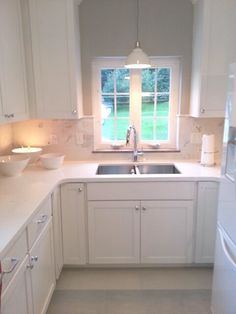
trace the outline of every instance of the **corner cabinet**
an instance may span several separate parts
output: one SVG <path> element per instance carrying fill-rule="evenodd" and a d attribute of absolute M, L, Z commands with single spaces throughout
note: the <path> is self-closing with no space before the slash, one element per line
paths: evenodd
<path fill-rule="evenodd" d="M 214 256 L 216 236 L 217 222 L 218 193 L 218 183 L 214 182 L 199 182 L 198 185 L 197 210 L 196 240 L 195 263 L 214 263 Z"/>
<path fill-rule="evenodd" d="M 194 210 L 195 184 L 191 182 L 156 182 L 134 183 L 125 182 L 121 183 L 87 183 L 88 210 L 88 226 L 89 264 L 120 264 L 124 263 L 161 264 L 179 264 L 192 263 L 193 259 L 194 229 L 193 223 L 194 219 Z"/>
<path fill-rule="evenodd" d="M 194 7 L 193 42 L 192 73 L 191 98 L 190 115 L 194 117 L 224 117 L 227 87 L 227 77 L 230 63 L 234 61 L 236 52 L 236 44 L 235 40 L 236 32 L 236 22 L 235 18 L 236 2 L 233 0 L 221 1 L 223 0 L 194 0 Z"/>
<path fill-rule="evenodd" d="M 82 100 L 81 77 L 80 43 L 79 24 L 79 10 L 78 1 L 70 0 L 29 0 L 30 32 L 31 32 L 32 58 L 33 72 L 32 77 L 34 81 L 34 85 L 35 93 L 34 97 L 35 107 L 32 113 L 34 117 L 39 118 L 59 119 L 62 118 L 76 119 L 82 116 Z"/>
<path fill-rule="evenodd" d="M 28 95 L 26 79 L 25 56 L 23 36 L 23 29 L 21 9 L 21 0 L 1 0 L 0 3 L 0 122 L 12 122 L 28 118 Z"/>

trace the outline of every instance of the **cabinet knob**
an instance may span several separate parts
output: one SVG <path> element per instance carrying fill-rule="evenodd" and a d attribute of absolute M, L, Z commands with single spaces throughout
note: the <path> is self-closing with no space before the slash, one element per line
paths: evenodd
<path fill-rule="evenodd" d="M 145 211 L 148 209 L 146 207 L 142 207 L 142 210 Z"/>
<path fill-rule="evenodd" d="M 78 191 L 81 192 L 84 190 L 82 188 L 78 188 Z"/>
<path fill-rule="evenodd" d="M 205 113 L 205 109 L 203 108 L 201 108 L 200 111 L 201 113 Z"/>
<path fill-rule="evenodd" d="M 38 260 L 38 256 L 31 256 L 31 261 L 33 262 L 37 262 Z"/>
<path fill-rule="evenodd" d="M 34 266 L 31 264 L 30 264 L 25 267 L 28 269 L 33 269 Z"/>
<path fill-rule="evenodd" d="M 41 216 L 42 217 L 35 222 L 38 224 L 42 224 L 46 222 L 48 218 L 48 215 L 45 214 Z"/>
<path fill-rule="evenodd" d="M 139 206 L 137 204 L 135 207 L 136 212 L 137 211 L 139 210 Z"/>
<path fill-rule="evenodd" d="M 77 114 L 77 110 L 75 108 L 72 112 L 73 115 L 76 115 Z"/>

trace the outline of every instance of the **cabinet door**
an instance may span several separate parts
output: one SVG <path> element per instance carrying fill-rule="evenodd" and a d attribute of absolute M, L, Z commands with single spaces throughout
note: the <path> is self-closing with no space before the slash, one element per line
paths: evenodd
<path fill-rule="evenodd" d="M 53 220 L 53 225 L 54 245 L 55 269 L 56 279 L 60 279 L 59 278 L 63 265 L 63 261 L 62 240 L 62 225 L 61 212 L 60 191 L 60 187 L 57 187 L 54 191 L 52 196 L 52 200 Z"/>
<path fill-rule="evenodd" d="M 38 314 L 45 313 L 49 304 L 55 285 L 55 279 L 54 258 L 53 239 L 52 222 L 51 217 L 49 222 L 39 237 L 30 251 L 30 260 L 32 267 L 31 275 L 32 285 L 33 304 L 34 310 L 33 314 Z"/>
<path fill-rule="evenodd" d="M 29 263 L 29 257 L 27 256 L 22 263 L 8 287 L 4 293 L 2 297 L 2 303 L 1 314 L 33 314 L 32 307 L 31 284 L 30 281 L 30 271 L 28 267 Z"/>
<path fill-rule="evenodd" d="M 193 247 L 193 201 L 143 201 L 141 204 L 141 263 L 148 263 L 192 263 Z"/>
<path fill-rule="evenodd" d="M 30 19 L 32 38 L 33 69 L 35 82 L 36 104 L 36 108 L 35 113 L 37 118 L 78 118 L 78 110 L 82 109 L 80 62 L 79 39 L 79 23 L 76 24 L 78 16 L 78 7 L 74 7 L 74 0 L 29 0 L 30 14 Z"/>
<path fill-rule="evenodd" d="M 236 22 L 234 13 L 236 9 L 236 2 L 233 0 L 226 1 L 218 0 L 197 0 L 194 4 L 193 46 L 192 75 L 191 100 L 191 107 L 190 112 L 193 117 L 224 117 L 226 99 L 227 85 L 227 77 L 229 68 L 229 64 L 235 61 L 236 43 L 232 38 L 236 36 Z"/>
<path fill-rule="evenodd" d="M 216 233 L 217 217 L 218 195 L 218 183 L 214 182 L 200 182 L 198 185 L 197 211 L 197 223 L 196 236 L 196 240 L 195 263 L 213 263 L 214 259 L 214 253 Z"/>
<path fill-rule="evenodd" d="M 94 264 L 107 263 L 111 264 L 130 263 L 135 263 L 139 262 L 140 225 L 140 204 L 136 201 L 90 201 L 88 204 L 88 222 L 89 244 L 89 263 Z"/>
<path fill-rule="evenodd" d="M 64 264 L 71 265 L 78 265 L 86 263 L 86 248 L 85 225 L 85 194 L 84 190 L 85 188 L 84 184 L 76 183 L 72 183 L 70 184 L 65 184 L 61 186 L 61 198 L 62 220 L 63 247 Z"/>
<path fill-rule="evenodd" d="M 14 121 L 26 118 L 28 113 L 28 99 L 26 83 L 25 63 L 23 38 L 21 14 L 20 0 L 1 0 L 0 3 L 0 77 L 1 93 L 3 109 L 3 115 L 1 120 Z"/>

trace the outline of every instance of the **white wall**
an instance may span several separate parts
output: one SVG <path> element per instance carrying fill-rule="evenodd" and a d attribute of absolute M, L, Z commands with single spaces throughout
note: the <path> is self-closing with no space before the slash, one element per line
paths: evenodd
<path fill-rule="evenodd" d="M 92 114 L 91 93 L 91 61 L 94 57 L 101 56 L 127 56 L 134 47 L 136 36 L 136 0 L 83 0 L 79 10 L 80 14 L 81 48 L 83 86 L 84 106 L 84 110 L 85 114 Z M 192 39 L 193 7 L 190 0 L 140 0 L 140 38 L 141 44 L 145 52 L 151 56 L 181 56 L 183 68 L 183 86 L 181 104 L 181 113 L 188 113 L 189 107 L 190 73 L 191 69 Z"/>

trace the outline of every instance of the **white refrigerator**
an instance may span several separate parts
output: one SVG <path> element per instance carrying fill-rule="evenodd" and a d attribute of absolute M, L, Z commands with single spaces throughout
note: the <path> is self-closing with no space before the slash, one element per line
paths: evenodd
<path fill-rule="evenodd" d="M 219 192 L 218 216 L 216 245 L 212 295 L 212 314 L 236 314 L 236 63 L 231 65 L 229 77 L 229 88 L 227 98 L 225 123 L 223 145 L 223 150 L 222 173 Z"/>

